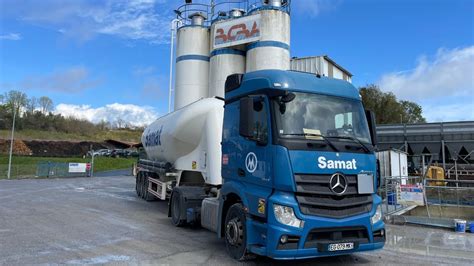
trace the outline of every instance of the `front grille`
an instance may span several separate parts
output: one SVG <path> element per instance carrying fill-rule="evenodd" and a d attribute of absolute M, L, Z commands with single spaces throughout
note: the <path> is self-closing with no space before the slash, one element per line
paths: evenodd
<path fill-rule="evenodd" d="M 341 228 L 327 228 L 317 229 L 311 230 L 308 236 L 304 245 L 304 248 L 316 248 L 321 251 L 327 251 L 323 249 L 327 247 L 327 244 L 334 243 L 354 242 L 356 245 L 369 243 L 369 238 L 367 229 L 364 227 L 345 227 Z"/>
<path fill-rule="evenodd" d="M 305 214 L 333 218 L 341 218 L 370 212 L 372 207 L 372 195 L 359 195 L 357 189 L 357 175 L 346 175 L 348 182 L 348 187 L 344 195 L 340 196 L 335 195 L 331 190 L 329 186 L 329 182 L 332 175 L 295 175 L 295 179 L 297 191 L 296 196 L 301 212 Z"/>

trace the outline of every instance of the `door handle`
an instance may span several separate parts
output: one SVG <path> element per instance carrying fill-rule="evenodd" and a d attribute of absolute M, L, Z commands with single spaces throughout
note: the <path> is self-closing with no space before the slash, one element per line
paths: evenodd
<path fill-rule="evenodd" d="M 246 175 L 244 170 L 242 168 L 238 168 L 238 174 L 240 177 L 244 177 Z"/>

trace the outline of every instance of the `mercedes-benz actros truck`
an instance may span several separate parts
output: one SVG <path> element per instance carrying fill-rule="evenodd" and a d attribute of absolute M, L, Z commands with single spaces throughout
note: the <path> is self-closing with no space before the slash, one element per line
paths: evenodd
<path fill-rule="evenodd" d="M 173 224 L 177 226 L 198 225 L 215 232 L 217 237 L 223 238 L 229 255 L 238 260 L 244 260 L 256 255 L 267 256 L 276 259 L 298 259 L 340 255 L 383 248 L 385 241 L 385 232 L 381 209 L 381 199 L 376 193 L 380 181 L 375 154 L 376 139 L 374 115 L 365 109 L 358 91 L 351 83 L 314 74 L 290 71 L 290 0 L 214 1 L 209 5 L 187 3 L 176 10 L 180 26 L 177 30 L 176 67 L 174 105 L 175 111 L 162 117 L 145 129 L 141 140 L 147 155 L 139 160 L 135 186 L 138 196 L 148 200 L 157 199 L 169 201 L 169 215 Z"/>

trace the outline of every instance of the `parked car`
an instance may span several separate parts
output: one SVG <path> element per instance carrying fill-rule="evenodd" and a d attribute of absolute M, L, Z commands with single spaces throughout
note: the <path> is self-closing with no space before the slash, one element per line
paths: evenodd
<path fill-rule="evenodd" d="M 102 156 L 109 156 L 109 155 L 111 152 L 111 150 L 107 149 L 101 149 L 103 150 L 99 150 L 99 155 Z"/>
<path fill-rule="evenodd" d="M 101 156 L 109 156 L 107 155 L 111 152 L 110 151 L 109 149 L 102 149 L 94 151 L 93 150 L 93 154 L 92 151 L 88 151 L 87 154 L 87 156 L 91 156 L 94 155 L 94 157 Z"/>
<path fill-rule="evenodd" d="M 132 157 L 139 157 L 139 155 L 138 151 L 129 151 L 129 156 Z"/>
<path fill-rule="evenodd" d="M 110 154 L 110 157 L 118 158 L 122 157 L 127 158 L 128 156 L 128 152 L 126 150 L 120 149 L 114 149 L 116 150 L 112 150 Z"/>

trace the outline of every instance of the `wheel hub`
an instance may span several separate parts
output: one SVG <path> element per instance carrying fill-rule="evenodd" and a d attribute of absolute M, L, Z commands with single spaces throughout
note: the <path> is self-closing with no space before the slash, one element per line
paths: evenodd
<path fill-rule="evenodd" d="M 242 241 L 243 229 L 241 221 L 237 218 L 232 218 L 234 219 L 230 220 L 226 226 L 226 237 L 229 243 L 230 244 L 234 246 L 241 245 Z"/>

